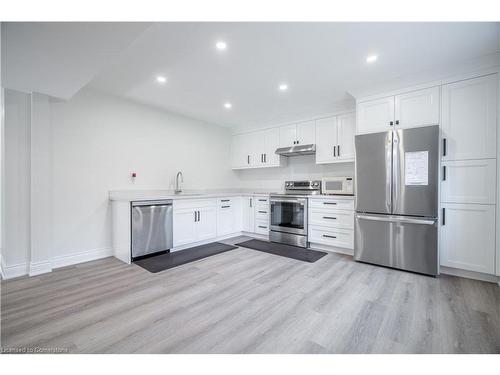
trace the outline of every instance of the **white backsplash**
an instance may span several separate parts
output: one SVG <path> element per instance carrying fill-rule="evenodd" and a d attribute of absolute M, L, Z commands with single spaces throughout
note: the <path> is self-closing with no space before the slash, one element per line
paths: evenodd
<path fill-rule="evenodd" d="M 354 176 L 354 171 L 355 165 L 353 162 L 347 163 L 323 164 L 320 165 L 315 163 L 315 155 L 308 155 L 306 156 L 288 157 L 286 166 L 278 168 L 263 168 L 240 170 L 235 171 L 240 181 L 241 186 L 247 188 L 272 189 L 282 189 L 284 181 L 289 180 L 314 180 L 332 176 Z"/>

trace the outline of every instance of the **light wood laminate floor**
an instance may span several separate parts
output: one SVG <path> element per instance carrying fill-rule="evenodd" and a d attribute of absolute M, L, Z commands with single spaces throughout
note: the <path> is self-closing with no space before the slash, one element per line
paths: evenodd
<path fill-rule="evenodd" d="M 159 273 L 153 274 L 135 265 L 128 266 L 113 257 L 59 269 L 49 274 L 1 282 L 1 336 L 3 348 L 21 347 L 62 348 L 78 353 L 500 353 L 500 288 L 495 284 L 443 275 L 435 278 L 354 262 L 351 257 L 330 253 L 315 263 L 311 264 L 243 248 L 234 250 Z M 233 243 L 246 239 L 241 237 L 226 242 Z"/>

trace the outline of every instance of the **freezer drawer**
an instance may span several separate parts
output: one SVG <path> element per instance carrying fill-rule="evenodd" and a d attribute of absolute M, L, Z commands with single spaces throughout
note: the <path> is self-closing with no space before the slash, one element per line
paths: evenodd
<path fill-rule="evenodd" d="M 379 215 L 355 214 L 355 233 L 354 256 L 355 260 L 426 274 L 438 275 L 437 219 L 420 218 L 389 215 Z"/>

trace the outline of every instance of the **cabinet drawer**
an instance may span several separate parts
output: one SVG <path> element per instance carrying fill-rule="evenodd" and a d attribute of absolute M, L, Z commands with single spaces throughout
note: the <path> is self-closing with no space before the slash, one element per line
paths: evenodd
<path fill-rule="evenodd" d="M 173 206 L 174 210 L 178 210 L 187 209 L 189 208 L 198 209 L 206 207 L 215 207 L 217 203 L 217 199 L 179 199 L 173 201 Z"/>
<path fill-rule="evenodd" d="M 354 212 L 344 211 L 340 210 L 318 209 L 310 209 L 309 212 L 309 225 L 317 225 L 335 228 L 354 229 Z"/>
<path fill-rule="evenodd" d="M 443 162 L 441 189 L 441 201 L 451 203 L 495 204 L 496 200 L 496 159 L 482 159 L 480 160 L 456 161 L 451 161 Z"/>
<path fill-rule="evenodd" d="M 354 199 L 318 199 L 311 198 L 309 201 L 309 208 L 318 208 L 336 210 L 347 210 L 354 211 Z"/>
<path fill-rule="evenodd" d="M 258 206 L 256 207 L 255 216 L 257 220 L 269 221 L 269 207 L 267 206 Z"/>
<path fill-rule="evenodd" d="M 332 246 L 353 249 L 354 245 L 354 230 L 337 229 L 326 227 L 311 225 L 309 228 L 309 242 Z"/>
<path fill-rule="evenodd" d="M 269 231 L 269 222 L 266 220 L 256 220 L 255 223 L 255 232 L 258 234 L 268 235 Z"/>
<path fill-rule="evenodd" d="M 232 202 L 233 203 L 234 198 L 230 197 L 224 197 L 222 198 L 217 198 L 217 203 L 220 208 L 220 206 L 231 205 Z"/>
<path fill-rule="evenodd" d="M 268 197 L 256 196 L 255 195 L 254 200 L 257 206 L 258 205 L 268 205 L 269 203 L 269 199 Z"/>

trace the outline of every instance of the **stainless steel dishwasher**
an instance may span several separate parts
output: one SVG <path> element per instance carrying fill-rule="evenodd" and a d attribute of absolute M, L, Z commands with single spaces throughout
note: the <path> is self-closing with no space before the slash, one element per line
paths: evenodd
<path fill-rule="evenodd" d="M 147 255 L 168 250 L 173 247 L 173 211 L 172 200 L 158 200 L 156 201 L 142 201 L 132 202 L 131 207 L 131 224 L 132 260 Z"/>

